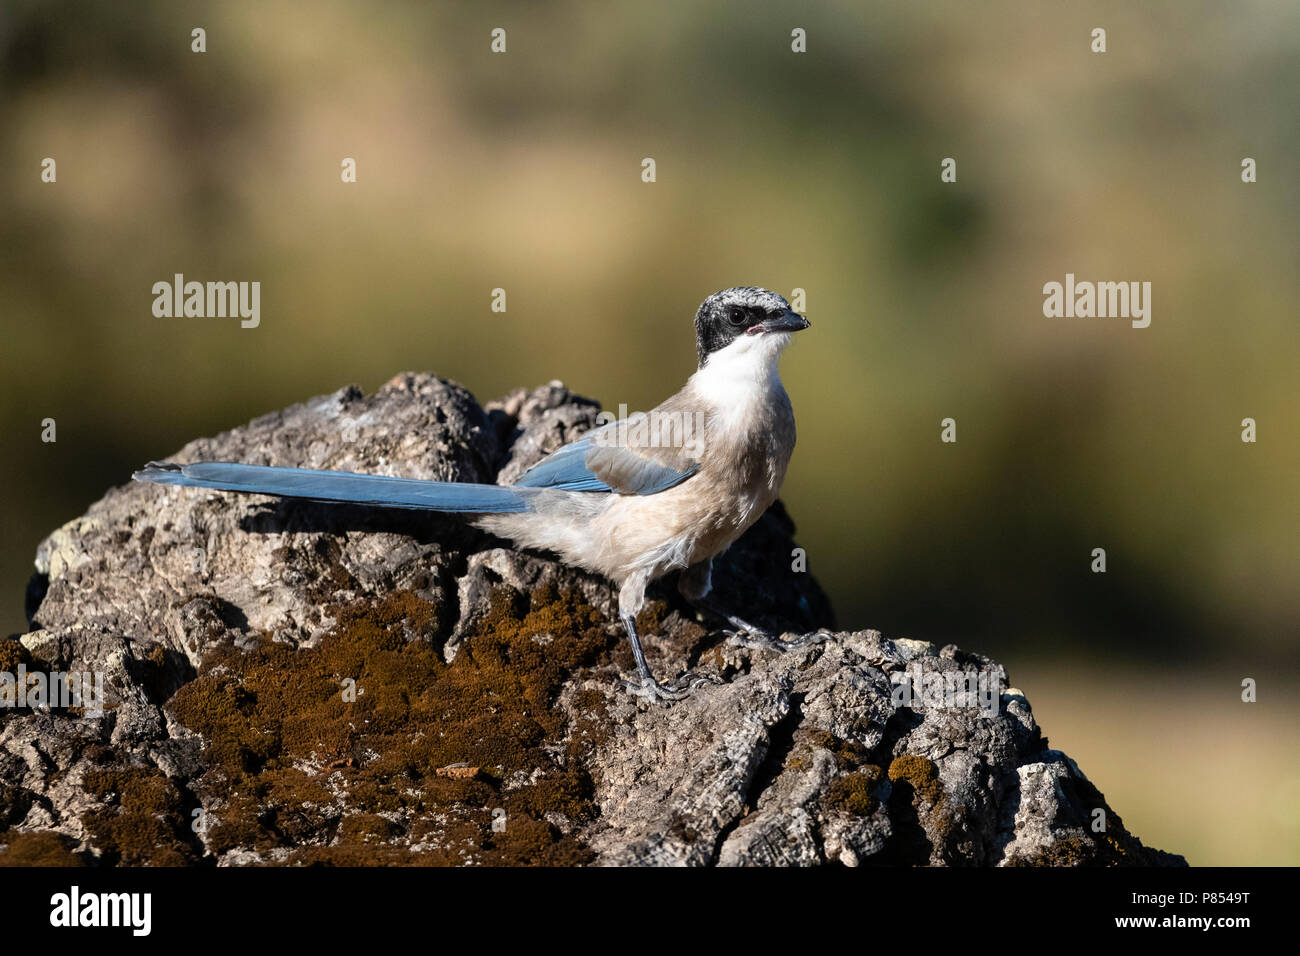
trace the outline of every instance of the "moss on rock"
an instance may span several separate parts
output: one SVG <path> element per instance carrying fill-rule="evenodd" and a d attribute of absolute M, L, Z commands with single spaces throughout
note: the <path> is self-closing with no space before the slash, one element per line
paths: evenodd
<path fill-rule="evenodd" d="M 223 644 L 205 660 L 198 676 L 168 703 L 177 720 L 204 736 L 208 769 L 199 786 L 211 808 L 207 843 L 215 853 L 243 847 L 263 852 L 287 850 L 290 862 L 343 865 L 405 863 L 563 864 L 585 862 L 591 855 L 556 824 L 592 816 L 592 786 L 581 759 L 598 740 L 599 714 L 573 725 L 555 698 L 564 680 L 575 671 L 609 658 L 610 646 L 601 615 L 576 594 L 543 587 L 526 597 L 502 588 L 493 593 L 490 610 L 448 665 L 437 652 L 435 607 L 411 590 L 331 608 L 338 625 L 314 646 L 294 648 L 264 633 L 251 651 Z M 474 776 L 438 772 L 458 762 L 481 768 Z M 603 695 L 594 694 L 582 709 L 603 709 Z"/>
<path fill-rule="evenodd" d="M 84 867 L 84 862 L 72 849 L 76 842 L 64 835 L 51 831 L 32 831 L 34 832 L 8 833 L 0 838 L 0 867 Z"/>

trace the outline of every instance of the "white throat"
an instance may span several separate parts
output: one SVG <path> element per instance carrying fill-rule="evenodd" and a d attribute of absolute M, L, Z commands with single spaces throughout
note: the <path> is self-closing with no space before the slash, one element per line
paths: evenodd
<path fill-rule="evenodd" d="M 699 397 L 727 416 L 746 414 L 755 402 L 764 402 L 773 395 L 783 391 L 778 372 L 779 355 L 789 343 L 790 333 L 773 332 L 753 336 L 741 335 L 724 348 L 710 354 L 703 367 L 691 376 L 688 385 Z"/>

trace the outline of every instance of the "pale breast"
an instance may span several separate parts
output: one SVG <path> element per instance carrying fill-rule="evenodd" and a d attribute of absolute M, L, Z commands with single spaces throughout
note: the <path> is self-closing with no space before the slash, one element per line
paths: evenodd
<path fill-rule="evenodd" d="M 762 388 L 733 406 L 709 411 L 698 473 L 675 489 L 652 497 L 631 510 L 640 511 L 648 525 L 657 525 L 664 537 L 678 543 L 671 556 L 690 565 L 720 554 L 753 524 L 778 497 L 795 443 L 795 421 L 788 397 L 778 380 L 773 388 Z"/>
<path fill-rule="evenodd" d="M 682 391 L 655 409 L 656 414 L 678 416 L 687 422 L 703 421 L 702 435 L 691 433 L 693 445 L 685 455 L 700 467 L 678 484 L 653 494 L 616 494 L 592 496 L 567 492 L 539 495 L 533 513 L 489 518 L 489 530 L 505 531 L 519 541 L 561 553 L 570 563 L 596 571 L 620 582 L 637 575 L 651 578 L 712 558 L 726 549 L 777 499 L 795 443 L 795 422 L 789 399 L 775 372 L 775 351 L 765 363 L 750 367 L 721 367 L 696 374 Z M 682 449 L 662 449 L 657 457 L 681 468 Z"/>

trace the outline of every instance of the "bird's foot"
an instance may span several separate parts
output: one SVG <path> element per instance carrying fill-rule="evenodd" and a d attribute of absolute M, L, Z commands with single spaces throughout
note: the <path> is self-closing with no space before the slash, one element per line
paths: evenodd
<path fill-rule="evenodd" d="M 698 688 L 707 684 L 722 684 L 722 680 L 715 676 L 688 671 L 670 683 L 661 684 L 650 676 L 633 679 L 619 679 L 617 683 L 619 687 L 635 697 L 648 702 L 661 702 L 682 700 L 690 695 Z"/>
<path fill-rule="evenodd" d="M 825 641 L 831 636 L 824 629 L 787 639 L 778 637 L 760 628 L 749 626 L 742 629 L 724 631 L 730 642 L 749 649 L 772 650 L 782 652 L 807 646 Z"/>

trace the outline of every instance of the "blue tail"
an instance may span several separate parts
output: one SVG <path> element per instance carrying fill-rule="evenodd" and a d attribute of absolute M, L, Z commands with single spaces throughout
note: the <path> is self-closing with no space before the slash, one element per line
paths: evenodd
<path fill-rule="evenodd" d="M 169 462 L 151 462 L 134 474 L 133 479 L 163 484 L 311 499 L 320 501 L 347 502 L 373 506 L 464 513 L 508 513 L 528 511 L 527 491 L 506 486 L 388 477 L 340 472 L 213 462 L 182 465 Z"/>

